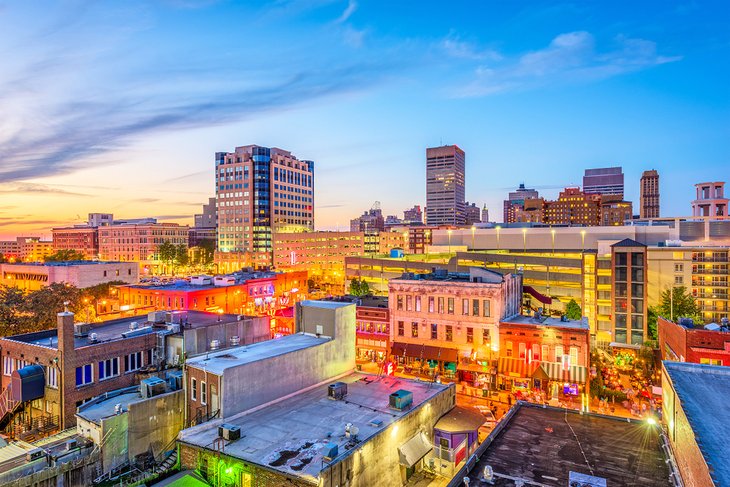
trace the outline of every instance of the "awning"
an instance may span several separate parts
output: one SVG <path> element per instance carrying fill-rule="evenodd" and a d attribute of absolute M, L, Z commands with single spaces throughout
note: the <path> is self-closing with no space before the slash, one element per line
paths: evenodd
<path fill-rule="evenodd" d="M 427 437 L 423 432 L 419 432 L 413 437 L 401 446 L 398 449 L 400 464 L 408 468 L 412 467 L 415 464 L 431 451 L 433 447 Z"/>
<path fill-rule="evenodd" d="M 405 356 L 422 360 L 435 360 L 445 362 L 457 362 L 458 351 L 454 349 L 443 348 L 425 345 L 404 343 L 402 342 L 393 342 L 391 346 L 391 354 L 395 356 Z"/>
<path fill-rule="evenodd" d="M 564 370 L 562 363 L 558 363 L 544 362 L 542 365 L 550 379 L 553 380 L 574 383 L 585 383 L 588 375 L 588 368 L 581 366 L 570 366 L 568 370 Z"/>
<path fill-rule="evenodd" d="M 523 286 L 523 292 L 529 294 L 535 298 L 542 303 L 548 305 L 552 304 L 552 298 L 544 295 L 536 291 L 533 287 L 529 286 Z"/>
<path fill-rule="evenodd" d="M 491 366 L 487 365 L 481 365 L 473 363 L 459 363 L 456 370 L 460 370 L 479 373 L 494 373 Z"/>
<path fill-rule="evenodd" d="M 520 378 L 531 378 L 540 364 L 538 360 L 531 363 L 527 363 L 525 359 L 517 358 L 501 357 L 499 360 L 499 364 L 498 371 L 499 373 L 509 377 Z"/>

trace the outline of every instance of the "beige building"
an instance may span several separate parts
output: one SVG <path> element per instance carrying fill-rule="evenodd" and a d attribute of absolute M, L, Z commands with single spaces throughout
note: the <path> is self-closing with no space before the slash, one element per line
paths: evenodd
<path fill-rule="evenodd" d="M 67 283 L 80 288 L 85 288 L 112 281 L 121 281 L 131 284 L 137 283 L 139 279 L 139 266 L 132 262 L 105 262 L 82 261 L 78 262 L 51 262 L 43 264 L 37 263 L 26 263 L 0 264 L 0 284 L 17 287 L 26 290 L 36 290 L 53 283 Z"/>
<path fill-rule="evenodd" d="M 148 266 L 160 265 L 158 248 L 162 243 L 169 242 L 175 245 L 187 245 L 189 226 L 175 223 L 147 223 L 135 224 L 131 223 L 99 227 L 99 256 L 102 260 L 125 261 L 139 262 L 141 266 Z"/>

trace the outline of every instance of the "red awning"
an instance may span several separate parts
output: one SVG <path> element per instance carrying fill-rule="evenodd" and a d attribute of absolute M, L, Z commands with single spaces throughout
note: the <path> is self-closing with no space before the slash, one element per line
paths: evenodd
<path fill-rule="evenodd" d="M 529 294 L 542 303 L 548 305 L 552 304 L 552 298 L 544 295 L 536 291 L 533 287 L 524 285 L 523 290 L 524 292 Z"/>

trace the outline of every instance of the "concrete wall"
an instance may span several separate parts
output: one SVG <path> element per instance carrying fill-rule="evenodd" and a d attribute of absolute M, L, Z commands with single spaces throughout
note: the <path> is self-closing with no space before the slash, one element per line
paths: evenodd
<path fill-rule="evenodd" d="M 355 304 L 351 304 L 334 308 L 326 308 L 299 306 L 303 311 L 300 323 L 304 329 L 313 329 L 318 324 L 322 325 L 326 333 L 333 333 L 336 338 L 323 344 L 229 369 L 224 372 L 221 395 L 221 417 L 227 417 L 274 400 L 353 370 L 355 366 Z"/>
<path fill-rule="evenodd" d="M 115 468 L 124 464 L 128 461 L 128 413 L 124 413 L 101 419 L 101 430 L 102 442 L 101 444 L 103 472 L 107 472 Z"/>
<path fill-rule="evenodd" d="M 149 399 L 129 404 L 128 416 L 128 459 L 133 462 L 135 456 L 151 449 L 154 456 L 157 457 L 167 449 L 172 449 L 171 444 L 183 426 L 183 413 L 185 405 L 185 395 L 183 389 L 153 397 Z"/>

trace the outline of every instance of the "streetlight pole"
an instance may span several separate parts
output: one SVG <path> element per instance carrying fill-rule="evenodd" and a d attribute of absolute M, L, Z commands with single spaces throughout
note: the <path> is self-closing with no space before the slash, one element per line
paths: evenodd
<path fill-rule="evenodd" d="M 474 251 L 475 247 L 475 232 L 476 228 L 473 224 L 471 228 L 472 235 L 471 250 Z"/>
<path fill-rule="evenodd" d="M 501 226 L 496 226 L 496 233 L 497 249 L 499 252 L 500 248 L 500 236 Z"/>
<path fill-rule="evenodd" d="M 580 232 L 581 236 L 582 246 L 582 252 L 585 252 L 585 236 L 586 232 L 585 230 L 581 230 Z"/>
<path fill-rule="evenodd" d="M 526 238 L 527 228 L 523 228 L 522 230 L 523 236 L 523 253 L 526 253 Z"/>
<path fill-rule="evenodd" d="M 552 253 L 554 256 L 555 252 L 555 237 L 556 231 L 553 229 L 551 229 L 552 245 Z"/>
<path fill-rule="evenodd" d="M 448 229 L 447 231 L 448 237 L 448 252 L 450 256 L 451 250 L 451 241 L 452 229 Z"/>

